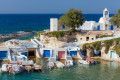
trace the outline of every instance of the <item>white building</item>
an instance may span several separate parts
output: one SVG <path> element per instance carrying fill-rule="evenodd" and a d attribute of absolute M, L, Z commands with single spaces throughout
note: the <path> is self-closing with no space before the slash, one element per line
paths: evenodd
<path fill-rule="evenodd" d="M 50 31 L 58 31 L 58 19 L 56 18 L 51 18 L 50 21 Z"/>
<path fill-rule="evenodd" d="M 109 16 L 109 12 L 106 7 L 103 11 L 103 18 L 102 16 L 99 20 L 99 22 L 93 21 L 85 21 L 85 23 L 81 26 L 78 28 L 76 29 L 79 30 L 84 30 L 82 31 L 86 30 L 84 31 L 89 30 L 87 31 L 92 30 L 90 31 L 99 30 L 116 30 L 120 29 L 116 26 L 111 25 L 110 20 L 109 22 L 110 18 Z M 64 26 L 58 27 L 58 19 L 56 18 L 51 18 L 50 21 L 50 31 L 62 31 L 69 30 L 69 28 L 63 25 Z"/>
<path fill-rule="evenodd" d="M 58 27 L 58 19 L 56 18 L 50 18 L 50 31 L 64 31 L 69 30 L 69 28 L 63 25 Z"/>
<path fill-rule="evenodd" d="M 82 26 L 81 25 L 79 29 L 82 30 L 117 30 L 118 29 L 117 26 L 110 25 L 112 24 L 110 23 L 109 19 L 110 21 L 109 12 L 106 7 L 103 11 L 103 18 L 102 16 L 99 20 L 99 22 L 91 21 L 85 21 L 85 22 Z"/>

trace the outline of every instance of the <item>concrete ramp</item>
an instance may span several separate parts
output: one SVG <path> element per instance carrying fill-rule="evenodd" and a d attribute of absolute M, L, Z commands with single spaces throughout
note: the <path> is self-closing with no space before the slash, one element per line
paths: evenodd
<path fill-rule="evenodd" d="M 36 44 L 41 47 L 45 47 L 44 46 L 41 42 L 36 39 L 31 39 L 31 41 L 35 44 Z"/>

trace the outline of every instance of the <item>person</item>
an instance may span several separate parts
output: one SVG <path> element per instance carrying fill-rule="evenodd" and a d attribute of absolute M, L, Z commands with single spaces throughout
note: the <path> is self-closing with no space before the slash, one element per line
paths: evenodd
<path fill-rule="evenodd" d="M 57 66 L 56 63 L 54 63 L 54 68 L 53 66 L 54 70 Z"/>
<path fill-rule="evenodd" d="M 0 75 L 2 73 L 2 69 L 0 69 Z"/>

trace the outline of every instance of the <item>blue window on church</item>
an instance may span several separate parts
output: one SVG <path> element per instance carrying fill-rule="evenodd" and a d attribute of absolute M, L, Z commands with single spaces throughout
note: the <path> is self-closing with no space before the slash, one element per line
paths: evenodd
<path fill-rule="evenodd" d="M 65 28 L 64 24 L 63 26 L 62 26 L 64 30 Z"/>
<path fill-rule="evenodd" d="M 111 29 L 109 30 L 113 30 L 113 25 L 111 25 Z"/>
<path fill-rule="evenodd" d="M 97 28 L 97 30 L 100 30 L 100 24 Z"/>

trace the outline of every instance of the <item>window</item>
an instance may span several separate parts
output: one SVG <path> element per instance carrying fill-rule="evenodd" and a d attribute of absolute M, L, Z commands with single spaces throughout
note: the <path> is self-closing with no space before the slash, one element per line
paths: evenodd
<path fill-rule="evenodd" d="M 108 15 L 108 11 L 105 11 L 105 17 L 109 16 Z"/>
<path fill-rule="evenodd" d="M 94 38 L 91 39 L 94 40 Z"/>
<path fill-rule="evenodd" d="M 86 41 L 89 41 L 89 37 L 86 37 Z"/>
<path fill-rule="evenodd" d="M 82 40 L 82 38 L 79 39 Z"/>

